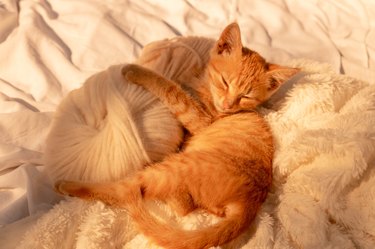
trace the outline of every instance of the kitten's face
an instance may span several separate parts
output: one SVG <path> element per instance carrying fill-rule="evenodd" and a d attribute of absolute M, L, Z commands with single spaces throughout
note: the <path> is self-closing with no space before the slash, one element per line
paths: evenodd
<path fill-rule="evenodd" d="M 298 72 L 298 69 L 290 68 L 267 63 L 264 58 L 255 52 L 242 46 L 239 27 L 235 22 L 226 27 L 221 36 L 215 45 L 211 52 L 211 56 L 208 68 L 208 75 L 210 82 L 210 89 L 214 104 L 218 112 L 223 113 L 233 113 L 245 110 L 251 110 L 261 103 L 267 100 L 279 87 L 283 83 L 292 76 Z"/>

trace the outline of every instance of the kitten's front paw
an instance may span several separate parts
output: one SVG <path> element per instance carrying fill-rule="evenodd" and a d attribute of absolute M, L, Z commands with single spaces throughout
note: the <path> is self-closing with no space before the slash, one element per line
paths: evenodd
<path fill-rule="evenodd" d="M 140 68 L 140 66 L 133 64 L 127 64 L 127 65 L 123 67 L 121 72 L 122 72 L 123 77 L 128 81 L 135 83 L 137 83 L 137 72 L 139 72 Z"/>
<path fill-rule="evenodd" d="M 127 72 L 124 76 L 125 80 L 129 82 L 131 82 L 135 84 L 138 84 L 136 79 L 135 74 L 133 71 L 131 71 Z"/>

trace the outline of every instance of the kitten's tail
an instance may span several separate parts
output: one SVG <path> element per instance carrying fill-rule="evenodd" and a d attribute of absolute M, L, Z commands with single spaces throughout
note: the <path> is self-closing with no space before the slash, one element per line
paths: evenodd
<path fill-rule="evenodd" d="M 240 199 L 225 206 L 225 218 L 213 225 L 195 230 L 184 230 L 159 220 L 150 213 L 147 206 L 144 201 L 142 188 L 139 188 L 139 179 L 135 178 L 130 178 L 120 182 L 102 183 L 93 183 L 71 182 L 64 181 L 56 183 L 56 191 L 62 194 L 88 199 L 99 199 L 108 204 L 125 208 L 138 226 L 139 230 L 149 238 L 156 244 L 168 249 L 207 249 L 216 246 L 222 245 L 231 241 L 245 231 L 255 217 L 257 212 L 266 196 L 268 192 L 259 192 L 248 199 Z"/>
<path fill-rule="evenodd" d="M 226 206 L 226 217 L 224 218 L 216 224 L 209 227 L 191 231 L 181 229 L 158 220 L 149 213 L 142 199 L 138 198 L 133 204 L 128 206 L 127 209 L 132 217 L 136 222 L 141 232 L 143 233 L 155 243 L 165 248 L 172 249 L 207 249 L 216 246 L 222 245 L 232 240 L 244 232 L 255 217 L 258 210 L 262 202 L 253 203 L 245 202 L 237 202 Z"/>

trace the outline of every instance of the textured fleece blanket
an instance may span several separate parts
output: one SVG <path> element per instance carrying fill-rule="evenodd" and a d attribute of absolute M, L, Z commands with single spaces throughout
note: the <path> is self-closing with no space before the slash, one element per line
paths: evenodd
<path fill-rule="evenodd" d="M 289 65 L 302 68 L 302 72 L 290 81 L 264 106 L 260 110 L 270 124 L 274 134 L 277 148 L 274 163 L 274 182 L 271 192 L 254 222 L 242 236 L 223 248 L 372 248 L 375 243 L 375 217 L 373 213 L 375 206 L 375 86 L 346 76 L 335 74 L 329 65 L 311 61 L 289 61 Z M 17 248 L 157 248 L 135 230 L 131 220 L 123 210 L 106 206 L 99 202 L 86 202 L 78 199 L 68 198 L 43 215 L 23 237 Z M 194 229 L 217 222 L 218 218 L 201 211 L 197 211 L 185 217 L 178 217 L 166 206 L 160 203 L 150 203 L 150 211 L 169 222 L 177 223 L 186 229 Z M 158 65 L 169 64 L 168 57 L 164 57 Z"/>

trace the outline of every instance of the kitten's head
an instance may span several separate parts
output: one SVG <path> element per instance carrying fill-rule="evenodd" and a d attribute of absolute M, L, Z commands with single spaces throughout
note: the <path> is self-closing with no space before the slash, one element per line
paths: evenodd
<path fill-rule="evenodd" d="M 279 65 L 267 63 L 264 58 L 254 51 L 242 46 L 240 30 L 237 23 L 232 23 L 226 27 L 212 49 L 208 66 L 208 76 L 210 83 L 210 89 L 215 107 L 220 113 L 233 113 L 241 111 L 254 109 L 258 105 L 268 99 L 282 84 L 299 71 L 298 69 L 280 66 Z"/>

